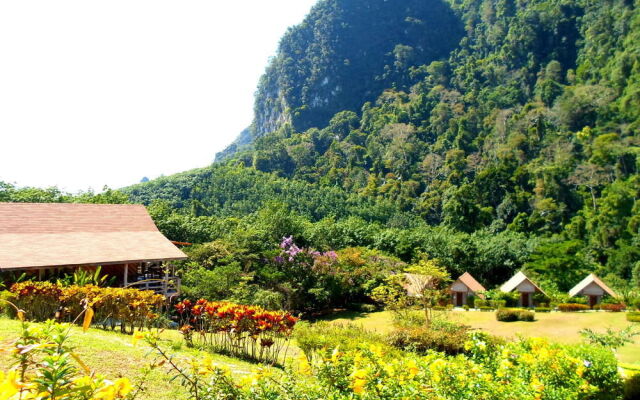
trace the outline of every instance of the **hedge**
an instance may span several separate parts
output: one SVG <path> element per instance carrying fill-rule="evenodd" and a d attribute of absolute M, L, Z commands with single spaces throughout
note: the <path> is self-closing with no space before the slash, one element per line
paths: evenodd
<path fill-rule="evenodd" d="M 35 321 L 44 321 L 55 318 L 61 320 L 73 321 L 87 306 L 92 308 L 95 314 L 94 321 L 101 323 L 102 327 L 114 329 L 119 324 L 122 332 L 133 332 L 134 328 L 148 327 L 157 317 L 165 301 L 164 296 L 156 294 L 152 291 L 146 291 L 134 289 L 99 287 L 93 285 L 79 286 L 61 286 L 48 282 L 38 282 L 26 281 L 12 285 L 10 291 L 13 295 L 13 300 L 17 307 L 23 310 L 27 319 Z"/>
<path fill-rule="evenodd" d="M 599 308 L 604 311 L 616 312 L 620 312 L 626 309 L 626 305 L 621 303 L 619 304 L 601 304 Z"/>
<path fill-rule="evenodd" d="M 640 312 L 630 312 L 626 314 L 626 319 L 631 322 L 640 322 Z"/>
<path fill-rule="evenodd" d="M 557 307 L 559 311 L 564 312 L 571 312 L 586 311 L 590 309 L 591 308 L 587 305 L 575 303 L 565 303 L 563 304 L 558 304 Z"/>
<path fill-rule="evenodd" d="M 533 312 L 525 310 L 512 308 L 500 308 L 496 313 L 496 319 L 503 322 L 526 321 L 534 321 L 535 317 Z"/>

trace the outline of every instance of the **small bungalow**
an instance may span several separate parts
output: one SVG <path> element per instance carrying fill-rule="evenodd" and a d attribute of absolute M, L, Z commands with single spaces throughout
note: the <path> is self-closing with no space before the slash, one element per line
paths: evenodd
<path fill-rule="evenodd" d="M 594 274 L 589 274 L 589 275 L 568 292 L 571 297 L 580 296 L 584 296 L 588 298 L 590 307 L 592 308 L 601 302 L 603 296 L 608 294 L 613 297 L 617 295 L 606 284 Z"/>
<path fill-rule="evenodd" d="M 450 286 L 450 290 L 452 298 L 452 304 L 457 307 L 461 307 L 467 304 L 468 297 L 472 295 L 484 298 L 483 292 L 487 290 L 471 275 L 467 271 Z"/>
<path fill-rule="evenodd" d="M 155 290 L 173 296 L 179 289 L 179 279 L 172 277 L 171 269 L 165 262 L 186 259 L 186 255 L 164 236 L 157 228 L 144 206 L 137 205 L 47 203 L 0 203 L 0 273 L 5 276 L 25 274 L 34 279 L 47 279 L 70 273 L 78 269 L 94 270 L 101 265 L 103 273 L 113 278 L 115 285 Z"/>
<path fill-rule="evenodd" d="M 533 307 L 533 296 L 536 292 L 545 294 L 544 292 L 522 272 L 520 271 L 500 287 L 501 292 L 509 293 L 517 290 L 520 294 L 519 307 Z"/>

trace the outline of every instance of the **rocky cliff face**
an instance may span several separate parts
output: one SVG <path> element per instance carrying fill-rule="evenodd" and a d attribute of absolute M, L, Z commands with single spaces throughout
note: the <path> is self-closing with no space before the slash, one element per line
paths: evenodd
<path fill-rule="evenodd" d="M 271 62 L 259 83 L 255 104 L 255 119 L 252 132 L 256 137 L 275 130 L 286 124 L 291 124 L 296 131 L 303 131 L 311 127 L 322 127 L 339 111 L 348 110 L 359 112 L 363 103 L 374 100 L 386 87 L 406 88 L 413 80 L 410 71 L 416 67 L 447 56 L 458 43 L 463 33 L 462 24 L 443 0 L 321 0 L 302 23 L 290 29 L 282 39 L 276 56 Z"/>

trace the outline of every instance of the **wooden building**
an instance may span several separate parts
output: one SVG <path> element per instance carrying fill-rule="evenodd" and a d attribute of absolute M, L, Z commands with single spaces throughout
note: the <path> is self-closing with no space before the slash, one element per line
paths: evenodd
<path fill-rule="evenodd" d="M 0 273 L 5 276 L 26 274 L 34 279 L 45 279 L 70 273 L 80 268 L 91 270 L 101 265 L 103 273 L 113 277 L 115 285 L 151 289 L 170 295 L 179 291 L 179 280 L 173 276 L 169 261 L 187 259 L 186 255 L 166 238 L 157 228 L 143 205 L 136 205 L 45 203 L 0 203 Z"/>
<path fill-rule="evenodd" d="M 608 295 L 615 297 L 616 295 L 603 281 L 593 274 L 589 274 L 589 275 L 569 291 L 570 297 L 583 296 L 587 297 L 591 308 L 600 303 L 604 295 Z"/>
<path fill-rule="evenodd" d="M 500 287 L 500 291 L 507 293 L 513 292 L 514 290 L 520 293 L 519 306 L 522 307 L 533 307 L 533 296 L 536 292 L 545 294 L 544 292 L 522 272 L 520 271 Z"/>
<path fill-rule="evenodd" d="M 468 297 L 471 295 L 481 297 L 479 298 L 484 298 L 483 292 L 487 291 L 472 275 L 466 272 L 456 280 L 454 281 L 450 287 L 451 297 L 452 304 L 457 307 L 461 307 L 467 304 Z"/>

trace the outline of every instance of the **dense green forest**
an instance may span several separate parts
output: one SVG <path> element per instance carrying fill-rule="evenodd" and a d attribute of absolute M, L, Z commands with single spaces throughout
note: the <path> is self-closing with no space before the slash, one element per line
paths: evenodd
<path fill-rule="evenodd" d="M 384 274 L 421 258 L 435 258 L 454 275 L 467 271 L 489 286 L 504 282 L 515 270 L 526 269 L 550 291 L 566 291 L 589 272 L 597 272 L 620 291 L 636 289 L 640 283 L 640 0 L 320 0 L 301 24 L 288 30 L 257 88 L 254 124 L 211 166 L 96 195 L 88 192 L 74 197 L 57 191 L 0 185 L 0 201 L 126 201 L 146 203 L 158 226 L 170 239 L 209 244 L 194 247 L 191 274 L 185 281 L 210 282 L 193 288 L 201 295 L 304 309 L 361 301 Z M 273 261 L 291 248 L 278 245 L 289 235 L 309 256 L 308 264 L 294 266 Z"/>

